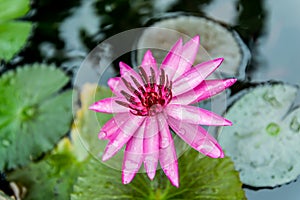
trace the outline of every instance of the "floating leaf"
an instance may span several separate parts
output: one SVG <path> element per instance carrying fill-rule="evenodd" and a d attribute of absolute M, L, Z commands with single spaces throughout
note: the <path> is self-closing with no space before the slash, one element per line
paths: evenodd
<path fill-rule="evenodd" d="M 25 187 L 27 190 L 24 200 L 37 200 L 48 199 L 65 200 L 70 198 L 70 194 L 72 190 L 73 184 L 77 177 L 77 175 L 81 169 L 83 163 L 79 163 L 74 153 L 73 148 L 68 138 L 64 138 L 52 152 L 51 154 L 47 156 L 42 160 L 36 163 L 32 163 L 25 168 L 17 170 L 8 175 L 8 180 L 13 181 L 19 185 Z"/>
<path fill-rule="evenodd" d="M 106 98 L 112 96 L 111 90 L 106 87 L 97 86 L 97 84 L 85 84 L 82 89 L 80 96 L 81 104 L 81 108 L 77 112 L 71 132 L 72 137 L 73 141 L 77 147 L 78 153 L 82 159 L 86 158 L 88 154 L 88 151 L 93 154 L 96 155 L 103 151 L 106 142 L 98 139 L 98 132 L 100 129 L 112 116 L 111 114 L 107 114 L 91 112 L 88 108 L 92 104 L 97 100 Z"/>
<path fill-rule="evenodd" d="M 240 172 L 242 182 L 248 185 L 259 187 L 274 186 L 286 183 L 295 179 L 300 173 L 300 165 L 298 156 L 300 153 L 299 140 L 300 142 L 300 108 L 287 115 L 288 111 L 292 105 L 297 95 L 297 88 L 292 85 L 278 84 L 267 84 L 259 86 L 251 90 L 234 103 L 225 116 L 235 124 L 231 127 L 224 127 L 219 135 L 218 139 L 226 154 L 232 158 L 235 164 L 236 169 Z"/>
<path fill-rule="evenodd" d="M 221 68 L 218 70 L 230 76 L 235 76 L 239 75 L 239 70 L 243 73 L 250 55 L 249 51 L 247 47 L 238 35 L 237 33 L 214 21 L 202 17 L 181 15 L 177 15 L 163 18 L 153 24 L 143 32 L 137 43 L 137 49 L 139 49 L 137 56 L 137 63 L 140 63 L 147 48 L 154 48 L 153 54 L 155 58 L 157 58 L 158 62 L 162 62 L 167 50 L 171 48 L 174 43 L 181 37 L 186 41 L 195 36 L 200 34 L 201 45 L 195 61 L 194 63 L 201 63 L 205 61 L 211 60 L 211 58 L 224 57 L 224 61 Z M 214 74 L 211 78 L 216 78 Z"/>
<path fill-rule="evenodd" d="M 145 174 L 137 174 L 133 182 L 127 185 L 123 185 L 121 181 L 121 171 L 115 170 L 106 166 L 95 159 L 91 159 L 88 164 L 85 165 L 79 178 L 74 186 L 74 190 L 71 196 L 71 200 L 92 199 L 98 200 L 121 199 L 151 199 L 156 200 L 179 199 L 199 199 L 203 200 L 220 199 L 240 200 L 245 199 L 244 192 L 241 187 L 238 174 L 234 169 L 233 164 L 229 158 L 220 159 L 204 158 L 197 152 L 193 150 L 190 150 L 183 155 L 179 160 L 180 178 L 180 187 L 178 188 L 172 186 L 161 170 L 157 171 L 156 177 L 152 182 L 147 178 Z"/>
<path fill-rule="evenodd" d="M 7 22 L 5 23 L 0 23 L 0 59 L 4 59 L 5 61 L 9 61 L 14 55 L 16 53 L 24 46 L 29 35 L 31 30 L 31 23 L 27 22 Z"/>
<path fill-rule="evenodd" d="M 11 1 L 4 0 L 0 0 L 0 60 L 3 59 L 6 61 L 9 61 L 25 44 L 30 33 L 32 26 L 31 22 L 17 21 L 11 21 L 16 18 L 21 17 L 29 11 L 30 0 L 9 0 Z"/>
<path fill-rule="evenodd" d="M 30 0 L 8 0 L 10 1 L 4 0 L 0 0 L 0 21 L 9 20 L 14 19 L 20 17 L 24 15 L 29 11 L 30 7 Z"/>
<path fill-rule="evenodd" d="M 64 73 L 53 66 L 48 66 L 41 64 L 35 64 L 31 66 L 20 67 L 15 71 L 11 71 L 6 73 L 0 77 L 0 158 L 0 169 L 6 168 L 7 169 L 15 168 L 19 165 L 25 165 L 31 160 L 36 158 L 45 152 L 53 148 L 54 144 L 58 142 L 61 137 L 68 131 L 72 117 L 72 98 L 71 100 L 72 91 L 66 91 L 60 94 L 56 93 L 70 80 Z"/>

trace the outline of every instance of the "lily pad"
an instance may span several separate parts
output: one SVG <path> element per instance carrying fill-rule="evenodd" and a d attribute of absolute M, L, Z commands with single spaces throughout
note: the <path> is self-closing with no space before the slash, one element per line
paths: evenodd
<path fill-rule="evenodd" d="M 288 113 L 297 95 L 297 87 L 285 84 L 275 83 L 277 84 L 264 84 L 251 89 L 243 96 L 235 102 L 225 115 L 225 118 L 229 119 L 235 124 L 231 127 L 224 127 L 220 133 L 218 139 L 221 145 L 224 149 L 226 155 L 230 156 L 234 161 L 236 169 L 240 171 L 240 175 L 242 182 L 248 185 L 256 187 L 271 187 L 283 184 L 294 180 L 300 173 L 300 166 L 299 159 L 300 149 L 299 145 L 300 137 L 300 108 Z"/>
<path fill-rule="evenodd" d="M 37 158 L 44 152 L 49 151 L 69 129 L 72 116 L 71 107 L 72 109 L 72 91 L 70 90 L 58 93 L 61 88 L 70 80 L 63 72 L 52 65 L 35 64 L 31 66 L 18 67 L 17 71 L 10 71 L 4 74 L 0 78 L 0 158 L 0 170 L 4 168 L 9 169 L 19 166 L 23 166 L 33 159 Z"/>
<path fill-rule="evenodd" d="M 250 56 L 249 50 L 237 33 L 215 21 L 203 17 L 180 15 L 172 16 L 174 17 L 169 16 L 161 19 L 153 24 L 143 32 L 137 43 L 137 49 L 139 49 L 137 55 L 137 63 L 140 63 L 147 48 L 154 48 L 153 54 L 159 63 L 163 60 L 166 50 L 170 49 L 173 44 L 181 37 L 186 41 L 195 36 L 200 34 L 200 48 L 195 60 L 194 64 L 201 63 L 212 59 L 213 58 L 224 57 L 224 61 L 221 68 L 219 70 L 229 76 L 235 76 L 244 74 L 244 69 Z M 216 78 L 214 74 L 211 78 Z"/>
<path fill-rule="evenodd" d="M 82 166 L 82 164 L 77 159 L 76 155 L 74 154 L 73 147 L 69 139 L 64 138 L 52 152 L 42 160 L 36 163 L 32 163 L 23 169 L 19 169 L 13 172 L 8 175 L 8 180 L 13 181 L 18 185 L 26 188 L 27 192 L 23 200 L 28 200 L 32 199 L 37 200 L 48 199 L 65 200 L 70 198 L 70 194 L 72 190 L 73 185 Z"/>
<path fill-rule="evenodd" d="M 233 163 L 229 158 L 219 159 L 204 158 L 197 152 L 193 150 L 190 150 L 183 155 L 179 160 L 180 178 L 180 187 L 178 188 L 172 186 L 161 170 L 158 171 L 156 177 L 153 181 L 149 180 L 144 173 L 137 174 L 133 182 L 127 185 L 123 185 L 121 182 L 121 172 L 115 169 L 109 168 L 100 162 L 94 159 L 91 159 L 88 164 L 85 165 L 74 187 L 73 193 L 71 195 L 71 200 L 92 199 L 98 200 L 121 199 L 151 199 L 156 200 L 179 199 L 200 199 L 204 200 L 219 199 L 224 199 L 239 200 L 246 199 L 243 191 L 241 187 L 242 184 L 239 180 L 238 174 L 234 169 Z"/>
<path fill-rule="evenodd" d="M 15 19 L 20 17 L 26 14 L 29 10 L 30 0 L 9 0 L 11 1 L 4 0 L 0 0 L 0 60 L 2 59 L 8 61 L 24 46 L 30 33 L 32 26 L 31 22 L 19 21 L 15 21 Z"/>

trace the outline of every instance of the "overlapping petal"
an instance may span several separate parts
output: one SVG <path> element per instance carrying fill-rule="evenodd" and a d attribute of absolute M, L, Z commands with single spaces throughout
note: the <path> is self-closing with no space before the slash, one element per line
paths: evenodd
<path fill-rule="evenodd" d="M 98 135 L 98 138 L 102 140 L 106 140 L 106 139 L 110 140 L 114 138 L 118 132 L 117 131 L 128 119 L 129 114 L 127 112 L 125 113 L 119 113 L 117 114 L 104 124 L 101 129 Z"/>
<path fill-rule="evenodd" d="M 171 117 L 168 117 L 167 121 L 170 126 L 180 138 L 190 145 L 191 147 L 205 155 L 206 155 L 213 158 L 224 157 L 224 155 L 222 149 L 216 140 L 211 136 L 209 134 L 205 129 L 198 125 L 196 125 L 185 123 Z"/>
<path fill-rule="evenodd" d="M 173 80 L 173 78 L 178 68 L 180 60 L 181 60 L 182 48 L 183 48 L 182 43 L 182 38 L 180 38 L 171 49 L 163 60 L 160 68 L 164 70 L 166 70 L 165 71 L 169 78 L 169 80 Z"/>
<path fill-rule="evenodd" d="M 187 92 L 191 90 L 197 86 L 208 76 L 213 72 L 219 67 L 223 60 L 223 58 L 219 58 L 217 59 L 201 63 L 192 68 L 181 76 L 176 79 L 173 84 L 173 88 L 172 92 L 174 96 L 177 96 L 183 93 Z"/>
<path fill-rule="evenodd" d="M 228 120 L 214 113 L 204 109 L 193 106 L 174 104 L 169 104 L 165 109 L 167 114 L 172 117 L 183 122 L 194 124 L 206 125 L 213 126 L 229 126 L 233 124 Z"/>
<path fill-rule="evenodd" d="M 121 105 L 117 103 L 118 101 L 121 102 L 126 102 L 126 99 L 123 97 L 112 97 L 110 98 L 106 98 L 102 100 L 98 101 L 89 107 L 89 109 L 97 112 L 108 113 L 118 113 L 127 112 L 127 114 L 130 110 L 129 108 Z"/>
<path fill-rule="evenodd" d="M 178 165 L 176 152 L 172 136 L 170 132 L 169 127 L 164 115 L 161 114 L 157 116 L 158 120 L 160 137 L 160 142 L 159 161 L 161 166 L 164 172 L 174 186 L 179 187 L 179 182 Z"/>
<path fill-rule="evenodd" d="M 125 184 L 130 183 L 138 171 L 142 164 L 144 159 L 143 148 L 143 141 L 145 129 L 145 124 L 146 126 L 145 120 L 138 129 L 134 135 L 128 142 L 125 149 L 123 162 L 122 171 L 122 182 Z"/>
<path fill-rule="evenodd" d="M 102 160 L 105 161 L 109 159 L 117 153 L 131 138 L 135 133 L 136 131 L 143 122 L 146 119 L 144 118 L 139 116 L 135 116 L 131 114 L 128 115 L 128 116 L 130 120 L 125 121 L 116 131 L 115 134 L 116 136 L 110 140 L 106 147 L 106 148 L 102 157 Z"/>
<path fill-rule="evenodd" d="M 229 87 L 233 85 L 236 81 L 236 79 L 232 78 L 233 79 L 217 80 L 206 80 L 201 82 L 198 86 L 193 89 L 189 91 L 174 97 L 172 101 L 173 104 L 180 104 L 187 105 L 196 103 L 210 98 L 222 92 Z"/>
<path fill-rule="evenodd" d="M 123 90 L 127 90 L 125 85 L 122 81 L 121 77 L 113 77 L 115 78 L 110 78 L 107 83 L 108 83 L 109 88 L 110 88 L 114 95 L 115 94 L 116 96 L 120 96 L 122 97 L 121 91 Z"/>
<path fill-rule="evenodd" d="M 174 76 L 173 80 L 175 80 L 180 76 L 189 70 L 191 70 L 190 69 L 194 62 L 199 48 L 200 41 L 200 37 L 197 35 L 186 43 L 183 47 L 181 58 L 175 75 Z"/>
<path fill-rule="evenodd" d="M 155 78 L 158 77 L 159 72 L 158 69 L 156 60 L 153 55 L 151 51 L 149 49 L 145 54 L 142 61 L 142 66 L 143 68 L 147 74 L 151 74 L 152 73 L 151 71 L 151 67 L 154 70 Z"/>
<path fill-rule="evenodd" d="M 159 132 L 156 115 L 152 117 L 147 117 L 146 122 L 146 127 L 144 135 L 144 154 L 145 158 L 144 159 L 144 166 L 148 176 L 152 181 L 154 179 L 158 162 L 159 156 Z"/>

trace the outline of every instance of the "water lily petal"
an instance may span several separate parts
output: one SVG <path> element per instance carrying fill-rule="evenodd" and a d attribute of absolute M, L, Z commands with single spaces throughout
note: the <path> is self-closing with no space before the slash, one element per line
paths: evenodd
<path fill-rule="evenodd" d="M 179 95 L 173 98 L 172 101 L 173 104 L 182 104 L 184 105 L 193 104 L 209 98 L 215 95 L 220 93 L 235 83 L 237 79 L 231 78 L 233 79 L 217 80 L 207 80 L 203 81 L 196 87 L 194 89 L 187 92 Z"/>
<path fill-rule="evenodd" d="M 195 60 L 196 56 L 198 52 L 200 42 L 200 38 L 198 35 L 196 36 L 190 40 L 183 46 L 182 55 L 178 66 L 179 66 L 173 79 L 175 80 L 180 76 L 189 70 L 193 64 Z"/>
<path fill-rule="evenodd" d="M 134 71 L 133 70 L 130 66 L 123 62 L 119 62 L 120 73 L 122 77 L 123 76 L 127 73 Z"/>
<path fill-rule="evenodd" d="M 162 62 L 161 69 L 165 70 L 165 71 L 169 78 L 169 80 L 173 80 L 173 78 L 178 68 L 178 65 L 181 58 L 182 50 L 182 38 L 180 38 L 171 49 L 166 56 Z"/>
<path fill-rule="evenodd" d="M 167 114 L 172 117 L 183 122 L 194 124 L 206 125 L 215 126 L 229 126 L 233 124 L 228 120 L 212 112 L 198 107 L 185 105 L 171 104 L 169 104 L 165 109 Z"/>
<path fill-rule="evenodd" d="M 152 52 L 149 50 L 147 50 L 143 58 L 142 63 L 143 64 L 141 64 L 143 68 L 148 75 L 151 75 L 151 69 L 150 69 L 151 67 L 154 71 L 155 75 L 155 79 L 157 78 L 159 73 L 156 60 L 153 56 Z"/>
<path fill-rule="evenodd" d="M 158 118 L 159 129 L 160 135 L 160 147 L 159 158 L 160 164 L 164 172 L 174 186 L 179 187 L 179 183 L 178 166 L 177 157 L 172 136 L 170 132 L 168 124 L 165 118 L 161 113 L 157 118 Z"/>
<path fill-rule="evenodd" d="M 128 113 L 117 113 L 117 114 L 104 124 L 101 129 L 98 135 L 98 138 L 101 140 L 107 139 L 110 140 L 114 138 L 115 138 L 116 134 L 118 134 L 117 130 L 128 120 Z"/>
<path fill-rule="evenodd" d="M 172 89 L 173 96 L 177 96 L 183 93 L 187 92 L 191 90 L 197 86 L 208 76 L 219 67 L 223 60 L 223 58 L 219 58 L 217 59 L 201 63 L 192 68 L 184 74 L 176 79 L 173 84 L 173 91 Z"/>
<path fill-rule="evenodd" d="M 116 134 L 115 138 L 111 139 L 107 145 L 106 148 L 102 157 L 102 160 L 105 161 L 109 159 L 113 156 L 122 148 L 124 144 L 126 144 L 143 122 L 145 118 L 138 116 L 133 115 L 129 113 L 128 112 L 128 116 L 127 121 L 126 121 L 120 126 L 116 132 Z M 117 121 L 116 123 L 122 123 Z"/>
<path fill-rule="evenodd" d="M 170 126 L 180 138 L 190 145 L 191 147 L 205 155 L 206 155 L 213 158 L 224 157 L 224 153 L 223 153 L 222 149 L 216 140 L 211 136 L 208 133 L 205 129 L 198 125 L 191 124 L 187 123 L 184 123 L 179 120 L 175 119 L 171 117 L 168 117 L 167 121 Z"/>
<path fill-rule="evenodd" d="M 115 78 L 110 78 L 107 83 L 108 83 L 108 85 L 112 92 L 117 96 L 122 96 L 121 92 L 119 91 L 123 90 L 127 90 L 126 86 L 125 85 L 121 79 L 120 77 L 113 77 Z"/>
<path fill-rule="evenodd" d="M 121 104 L 116 103 L 116 101 L 127 102 L 127 101 L 125 98 L 121 97 L 112 97 L 110 98 L 106 98 L 99 101 L 98 101 L 89 107 L 90 110 L 93 110 L 97 112 L 108 113 L 116 113 L 129 112 L 129 108 L 124 106 L 119 105 Z"/>
<path fill-rule="evenodd" d="M 144 166 L 146 170 L 148 177 L 152 180 L 154 179 L 158 162 L 159 156 L 159 131 L 156 117 L 154 116 L 152 117 L 148 117 L 146 121 L 146 127 L 144 137 Z"/>
<path fill-rule="evenodd" d="M 144 159 L 143 152 L 143 140 L 145 129 L 145 120 L 142 125 L 139 128 L 134 135 L 128 142 L 125 149 L 123 162 L 122 171 L 122 180 L 123 184 L 127 184 L 131 182 L 135 175 L 137 173 L 143 162 L 143 157 Z"/>
<path fill-rule="evenodd" d="M 120 97 L 124 97 L 122 93 L 122 91 L 126 91 L 125 92 L 134 96 L 134 92 L 130 90 L 129 89 L 125 84 L 121 77 L 113 77 L 115 78 L 111 78 L 108 80 L 108 84 L 110 88 L 115 95 Z M 133 83 L 131 77 L 127 82 L 131 84 L 132 85 Z M 125 77 L 127 77 L 126 74 Z"/>

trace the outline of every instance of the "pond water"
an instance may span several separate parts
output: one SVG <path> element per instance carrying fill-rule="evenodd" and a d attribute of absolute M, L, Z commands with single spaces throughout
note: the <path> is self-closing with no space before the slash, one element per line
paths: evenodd
<path fill-rule="evenodd" d="M 184 1 L 168 0 L 161 4 L 159 0 L 151 1 L 104 1 L 76 0 L 67 2 L 42 0 L 32 4 L 33 11 L 25 19 L 36 23 L 35 31 L 30 40 L 30 44 L 22 50 L 20 54 L 8 64 L 10 69 L 25 63 L 41 62 L 54 63 L 63 67 L 71 75 L 75 74 L 83 60 L 93 48 L 102 41 L 120 32 L 134 28 L 139 28 L 150 18 L 169 12 L 181 11 L 191 13 L 201 14 L 222 22 L 232 27 L 239 33 L 251 52 L 251 59 L 246 68 L 246 77 L 240 82 L 263 82 L 272 80 L 281 81 L 292 84 L 300 85 L 299 72 L 300 65 L 297 61 L 300 55 L 299 50 L 300 42 L 299 37 L 300 33 L 299 16 L 300 1 L 294 0 L 281 1 L 261 0 L 230 0 L 224 1 L 220 0 Z M 274 189 L 263 189 L 259 190 L 245 189 L 249 200 L 280 200 L 284 199 L 291 200 L 298 200 L 300 196 L 300 181 L 298 177 L 298 181 L 293 182 Z M 130 63 L 130 54 L 117 59 L 114 64 L 121 60 Z M 98 71 L 94 69 L 96 73 L 85 75 L 89 78 L 96 80 Z M 108 75 L 117 74 L 116 67 L 108 70 Z M 103 54 L 110 53 L 108 49 L 102 49 Z M 299 104 L 299 99 L 295 104 Z"/>

